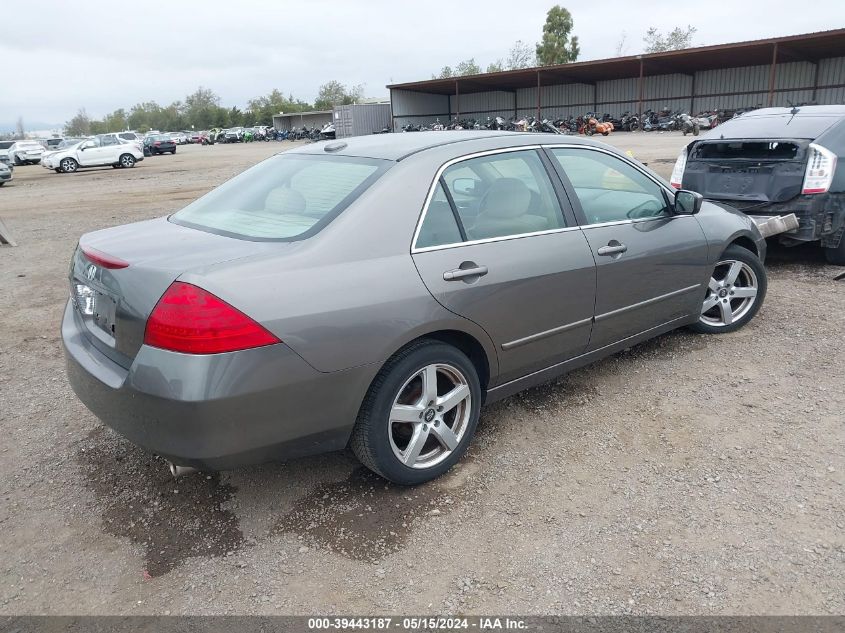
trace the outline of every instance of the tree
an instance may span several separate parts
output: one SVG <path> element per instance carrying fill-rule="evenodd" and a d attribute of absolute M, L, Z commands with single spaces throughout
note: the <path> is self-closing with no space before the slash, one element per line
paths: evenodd
<path fill-rule="evenodd" d="M 577 36 L 570 36 L 574 26 L 570 12 L 566 8 L 556 5 L 548 11 L 546 22 L 543 28 L 543 36 L 541 42 L 537 44 L 536 49 L 537 60 L 542 65 L 550 65 L 568 63 L 576 60 L 580 52 Z"/>
<path fill-rule="evenodd" d="M 210 127 L 219 114 L 220 105 L 220 99 L 218 95 L 211 90 L 201 86 L 193 93 L 186 96 L 182 110 L 185 119 L 188 124 L 193 126 L 197 129 L 206 129 Z"/>
<path fill-rule="evenodd" d="M 342 105 L 358 103 L 363 96 L 363 86 L 359 85 L 348 88 L 336 80 L 332 80 L 320 86 L 314 106 L 317 110 L 327 110 L 332 108 L 337 105 Z"/>
<path fill-rule="evenodd" d="M 530 67 L 536 64 L 536 52 L 527 44 L 521 40 L 517 40 L 510 50 L 506 63 L 507 70 L 515 70 Z"/>
<path fill-rule="evenodd" d="M 500 72 L 504 70 L 504 64 L 501 58 L 494 62 L 490 63 L 487 67 L 485 72 L 490 73 L 496 72 Z"/>
<path fill-rule="evenodd" d="M 616 47 L 615 54 L 617 57 L 622 56 L 626 54 L 628 49 L 627 38 L 627 33 L 623 30 L 621 34 L 618 42 Z"/>
<path fill-rule="evenodd" d="M 689 48 L 692 44 L 692 39 L 697 30 L 694 26 L 689 25 L 685 28 L 677 27 L 671 31 L 664 35 L 659 32 L 656 27 L 649 28 L 643 39 L 645 43 L 645 53 L 652 53 Z"/>
<path fill-rule="evenodd" d="M 91 126 L 91 121 L 85 109 L 86 108 L 81 108 L 73 118 L 65 124 L 65 135 L 73 137 L 86 136 L 90 134 Z"/>
<path fill-rule="evenodd" d="M 458 63 L 455 68 L 455 76 L 461 76 L 481 74 L 481 69 L 476 63 L 474 57 L 469 59 L 465 60 Z"/>
<path fill-rule="evenodd" d="M 442 68 L 440 72 L 437 76 L 433 76 L 432 78 L 438 78 L 442 79 L 445 78 L 449 78 L 453 76 L 453 71 L 451 67 L 447 65 Z"/>

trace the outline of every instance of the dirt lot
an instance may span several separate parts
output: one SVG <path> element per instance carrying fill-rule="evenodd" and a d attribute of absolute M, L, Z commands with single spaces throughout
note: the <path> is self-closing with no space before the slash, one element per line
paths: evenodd
<path fill-rule="evenodd" d="M 0 251 L 0 614 L 358 613 L 683 614 L 845 614 L 845 286 L 812 250 L 771 252 L 769 295 L 758 317 L 745 330 L 715 338 L 678 331 L 485 409 L 471 455 L 440 481 L 414 489 L 395 488 L 366 473 L 349 454 L 341 453 L 238 471 L 172 480 L 161 461 L 142 452 L 103 427 L 75 398 L 65 379 L 57 325 L 67 296 L 67 264 L 80 233 L 104 227 L 164 215 L 289 143 L 179 148 L 177 155 L 149 158 L 133 170 L 99 169 L 61 176 L 36 166 L 16 168 L 14 182 L 0 190 L 0 214 L 21 245 Z M 667 176 L 683 141 L 678 135 L 615 135 L 610 140 Z"/>

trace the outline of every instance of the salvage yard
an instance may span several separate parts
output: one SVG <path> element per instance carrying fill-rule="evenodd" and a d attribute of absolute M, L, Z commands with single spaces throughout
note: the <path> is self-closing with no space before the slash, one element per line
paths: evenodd
<path fill-rule="evenodd" d="M 66 380 L 58 329 L 68 291 L 67 266 L 79 236 L 88 231 L 171 213 L 257 161 L 296 144 L 292 142 L 180 147 L 175 155 L 149 157 L 132 169 L 95 169 L 60 175 L 37 166 L 21 166 L 0 193 L 0 216 L 20 246 L 0 248 L 0 526 L 0 614 L 456 613 L 585 614 L 842 614 L 845 606 L 845 281 L 833 281 L 840 268 L 825 265 L 818 248 L 790 250 L 769 246 L 769 293 L 759 315 L 739 332 L 711 337 L 679 330 L 482 410 L 478 432 L 467 457 L 443 478 L 416 488 L 397 488 L 370 474 L 347 452 L 229 472 L 172 479 L 165 465 L 102 426 L 74 395 Z M 686 138 L 677 133 L 618 133 L 606 139 L 667 177 Z"/>

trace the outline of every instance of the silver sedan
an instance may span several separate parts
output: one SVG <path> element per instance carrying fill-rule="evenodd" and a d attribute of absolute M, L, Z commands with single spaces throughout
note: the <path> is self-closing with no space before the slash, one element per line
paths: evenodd
<path fill-rule="evenodd" d="M 752 221 L 729 207 L 708 203 L 695 193 L 675 190 L 641 164 L 600 143 L 561 136 L 487 132 L 436 132 L 371 136 L 309 145 L 269 158 L 169 217 L 84 234 L 72 262 L 69 299 L 61 326 L 70 380 L 77 395 L 101 420 L 137 444 L 180 466 L 218 469 L 351 447 L 364 464 L 391 481 L 413 485 L 441 475 L 462 456 L 473 436 L 482 406 L 675 328 L 687 326 L 704 333 L 729 332 L 745 325 L 760 308 L 766 292 L 765 243 Z"/>

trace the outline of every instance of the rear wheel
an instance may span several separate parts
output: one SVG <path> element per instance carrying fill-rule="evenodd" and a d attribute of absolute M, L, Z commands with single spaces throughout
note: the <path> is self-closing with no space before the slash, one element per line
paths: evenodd
<path fill-rule="evenodd" d="M 845 234 L 840 239 L 840 244 L 836 247 L 827 247 L 823 248 L 824 254 L 827 262 L 834 265 L 845 266 Z"/>
<path fill-rule="evenodd" d="M 127 168 L 131 168 L 135 166 L 136 160 L 131 154 L 124 154 L 120 156 L 119 161 L 120 167 Z"/>
<path fill-rule="evenodd" d="M 171 152 L 171 154 L 175 155 L 176 151 L 176 148 L 174 148 Z"/>
<path fill-rule="evenodd" d="M 764 300 L 767 288 L 767 278 L 765 268 L 757 256 L 749 250 L 732 244 L 725 251 L 715 267 L 710 279 L 701 310 L 699 321 L 690 327 L 695 331 L 703 333 L 724 333 L 734 331 L 742 327 L 754 317 Z"/>
<path fill-rule="evenodd" d="M 416 485 L 433 479 L 444 473 L 461 458 L 473 436 L 478 420 L 481 401 L 481 389 L 477 371 L 471 361 L 458 349 L 437 341 L 423 340 L 402 350 L 389 360 L 374 380 L 363 403 L 350 441 L 352 449 L 364 465 L 390 481 L 403 485 Z"/>
<path fill-rule="evenodd" d="M 60 165 L 61 171 L 65 173 L 72 173 L 78 170 L 78 164 L 73 158 L 69 158 L 69 157 L 61 160 Z"/>

